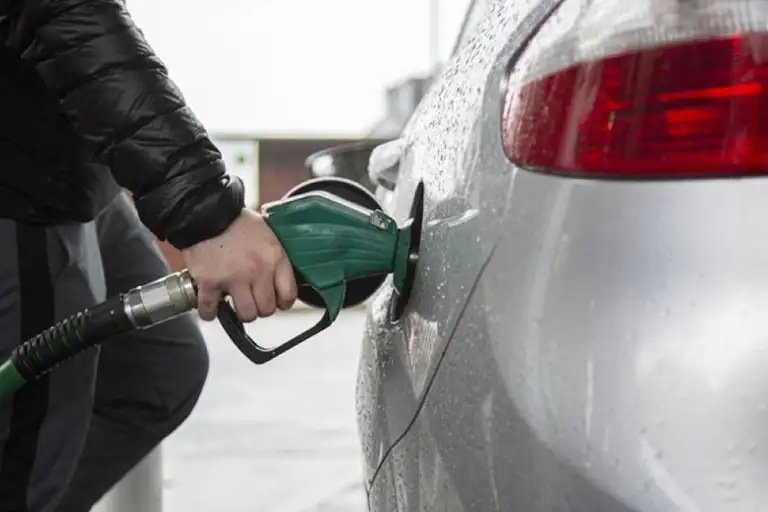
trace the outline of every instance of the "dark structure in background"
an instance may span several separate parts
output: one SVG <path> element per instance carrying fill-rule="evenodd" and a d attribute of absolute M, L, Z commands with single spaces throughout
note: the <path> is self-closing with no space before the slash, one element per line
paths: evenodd
<path fill-rule="evenodd" d="M 386 91 L 386 117 L 381 120 L 370 130 L 368 137 L 392 139 L 398 137 L 421 100 L 428 90 L 432 82 L 432 76 L 412 77 L 390 87 Z"/>
<path fill-rule="evenodd" d="M 349 138 L 345 139 L 297 139 L 260 139 L 259 144 L 259 199 L 262 204 L 279 199 L 293 187 L 314 176 L 306 162 L 312 157 L 312 161 L 322 164 L 326 160 L 334 171 L 356 181 L 367 179 L 367 157 L 370 151 L 363 155 L 357 154 L 357 158 L 345 159 L 346 166 L 340 170 L 337 166 L 339 162 L 333 160 L 333 149 L 336 148 L 373 147 L 387 140 L 378 138 L 364 139 Z"/>
<path fill-rule="evenodd" d="M 306 165 L 311 177 L 315 178 L 328 177 L 336 177 L 349 179 L 363 186 L 374 194 L 376 187 L 369 177 L 367 170 L 370 157 L 375 148 L 390 139 L 365 139 L 357 142 L 339 145 L 327 149 L 313 154 L 306 160 Z"/>

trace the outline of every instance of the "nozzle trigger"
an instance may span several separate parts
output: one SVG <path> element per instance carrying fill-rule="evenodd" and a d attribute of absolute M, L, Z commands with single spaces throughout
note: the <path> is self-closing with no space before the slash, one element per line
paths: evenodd
<path fill-rule="evenodd" d="M 225 299 L 220 300 L 217 317 L 222 327 L 239 350 L 251 361 L 256 364 L 263 364 L 270 361 L 278 356 L 303 342 L 327 328 L 334 322 L 343 304 L 345 292 L 345 285 L 343 281 L 339 284 L 325 289 L 313 288 L 322 298 L 326 306 L 325 313 L 317 324 L 286 342 L 273 348 L 266 348 L 258 344 L 246 333 L 243 323 L 239 320 L 235 311 Z"/>

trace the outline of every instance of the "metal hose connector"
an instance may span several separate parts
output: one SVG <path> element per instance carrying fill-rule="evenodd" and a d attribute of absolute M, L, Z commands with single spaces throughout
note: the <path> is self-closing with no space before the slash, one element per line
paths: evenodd
<path fill-rule="evenodd" d="M 147 284 L 135 288 L 126 293 L 123 300 L 125 313 L 135 327 L 143 329 L 166 321 L 194 309 L 197 305 L 197 296 L 194 282 L 187 270 L 183 270 L 169 275 Z"/>

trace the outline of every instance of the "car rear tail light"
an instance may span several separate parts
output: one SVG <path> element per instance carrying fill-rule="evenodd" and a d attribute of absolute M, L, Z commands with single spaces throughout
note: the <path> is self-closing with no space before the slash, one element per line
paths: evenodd
<path fill-rule="evenodd" d="M 624 178 L 678 178 L 768 175 L 768 0 L 566 0 L 543 26 L 509 74 L 502 118 L 503 149 L 510 160 L 517 165 L 553 173 L 587 177 Z"/>

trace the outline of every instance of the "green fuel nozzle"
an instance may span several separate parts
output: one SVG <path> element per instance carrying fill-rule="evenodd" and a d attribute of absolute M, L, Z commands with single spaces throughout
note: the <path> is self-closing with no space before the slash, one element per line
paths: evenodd
<path fill-rule="evenodd" d="M 357 183 L 341 178 L 316 178 L 297 186 L 282 200 L 264 205 L 262 211 L 267 222 L 283 246 L 293 267 L 297 282 L 299 300 L 326 310 L 316 325 L 275 348 L 265 348 L 250 338 L 232 307 L 223 299 L 219 305 L 218 318 L 225 331 L 242 353 L 255 364 L 266 363 L 330 326 L 343 308 L 362 302 L 377 290 L 389 274 L 393 274 L 393 286 L 401 304 L 408 301 L 416 268 L 421 234 L 423 195 L 423 185 L 417 187 L 410 218 L 400 226 L 380 208 L 373 195 Z M 0 400 L 6 399 L 27 382 L 37 378 L 79 353 L 125 332 L 147 328 L 188 312 L 197 306 L 197 290 L 191 275 L 185 269 L 122 293 L 62 321 L 18 346 L 0 367 Z"/>
<path fill-rule="evenodd" d="M 401 297 L 409 293 L 418 257 L 421 227 L 422 188 L 415 201 L 417 214 L 398 227 L 395 221 L 380 209 L 372 195 L 364 202 L 360 196 L 366 191 L 353 182 L 339 179 L 320 178 L 307 183 L 282 200 L 264 205 L 262 210 L 267 222 L 281 243 L 293 266 L 299 289 L 299 299 L 306 299 L 309 293 L 316 297 L 306 302 L 321 303 L 326 313 L 315 326 L 277 347 L 266 350 L 249 338 L 235 313 L 225 300 L 220 304 L 218 317 L 225 331 L 246 357 L 258 364 L 268 361 L 320 332 L 332 324 L 345 304 L 348 289 L 360 280 L 378 278 L 374 283 L 378 283 L 367 295 L 371 294 L 388 275 L 392 273 L 394 290 Z M 325 190 L 305 190 L 315 184 L 340 185 L 355 190 L 356 196 L 342 197 L 342 193 Z M 364 205 L 372 201 L 376 207 L 372 209 Z"/>

